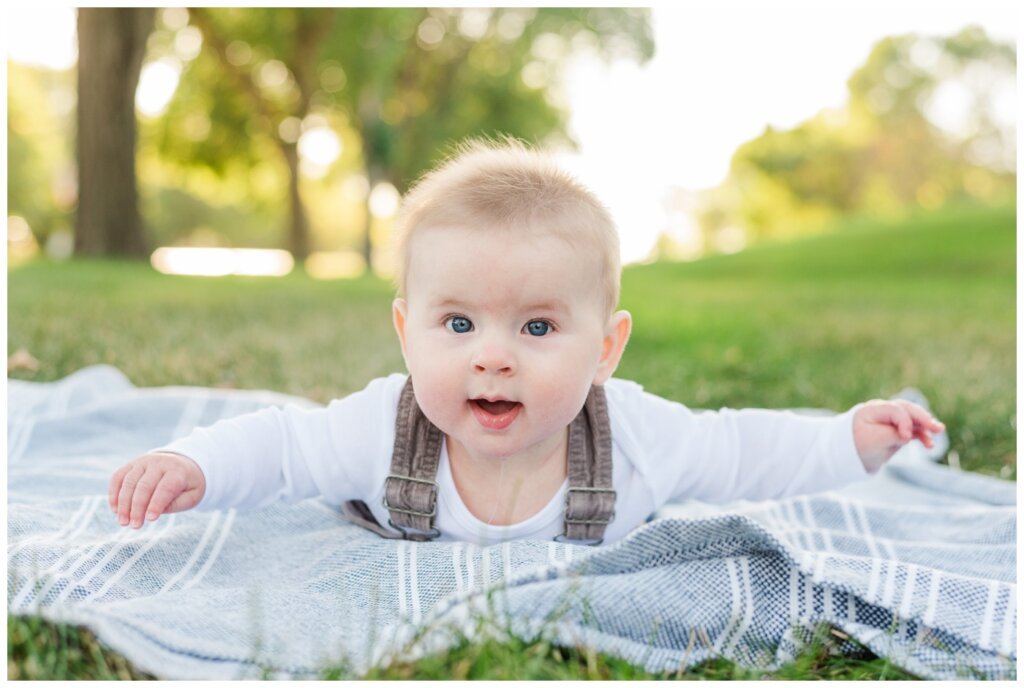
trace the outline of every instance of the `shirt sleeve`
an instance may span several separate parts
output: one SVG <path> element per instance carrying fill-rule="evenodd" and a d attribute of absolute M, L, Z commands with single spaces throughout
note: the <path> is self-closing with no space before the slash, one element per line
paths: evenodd
<path fill-rule="evenodd" d="M 721 502 L 739 499 L 768 499 L 832 489 L 869 477 L 853 442 L 852 419 L 858 406 L 836 416 L 812 416 L 786 411 L 755 409 L 707 411 L 696 412 L 679 403 L 647 393 L 638 384 L 612 380 L 619 383 L 607 389 L 614 441 L 617 435 L 639 471 L 644 474 L 658 505 L 681 499 Z"/>
<path fill-rule="evenodd" d="M 325 408 L 305 409 L 294 406 L 272 407 L 218 422 L 154 450 L 180 454 L 194 460 L 202 470 L 206 483 L 206 491 L 196 510 L 211 510 L 228 508 L 255 509 L 281 499 L 289 503 L 320 495 L 339 503 L 348 499 L 363 499 L 372 494 L 381 465 L 389 461 L 393 443 L 397 401 L 406 377 L 398 374 L 371 381 L 363 390 L 332 402 Z"/>

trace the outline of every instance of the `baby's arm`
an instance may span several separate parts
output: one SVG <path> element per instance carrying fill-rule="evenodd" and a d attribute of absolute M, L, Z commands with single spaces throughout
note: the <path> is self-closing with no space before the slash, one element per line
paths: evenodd
<path fill-rule="evenodd" d="M 327 409 L 270 408 L 219 421 L 208 427 L 197 428 L 184 437 L 151 451 L 120 468 L 111 478 L 108 494 L 123 526 L 126 514 L 132 527 L 140 527 L 144 518 L 151 520 L 161 514 L 198 507 L 202 510 L 230 508 L 255 509 L 278 500 L 292 502 L 319 494 L 318 473 L 324 473 L 323 463 L 338 463 L 330 438 L 330 423 Z"/>
<path fill-rule="evenodd" d="M 393 444 L 397 399 L 406 378 L 400 374 L 371 381 L 365 389 L 332 402 L 325 408 L 273 407 L 222 420 L 210 426 L 197 428 L 185 437 L 155 449 L 123 466 L 113 475 L 108 490 L 111 505 L 124 525 L 124 516 L 137 528 L 156 506 L 156 515 L 193 508 L 201 511 L 231 508 L 256 509 L 279 500 L 290 503 L 318 495 L 336 503 L 351 499 L 362 499 L 383 480 Z"/>
<path fill-rule="evenodd" d="M 108 488 L 108 499 L 112 511 L 118 515 L 120 525 L 140 528 L 144 520 L 154 520 L 164 513 L 174 513 L 192 508 L 203 498 L 206 485 L 203 473 L 194 461 L 182 455 L 164 452 L 153 452 L 141 456 L 118 469 L 111 478 Z"/>
<path fill-rule="evenodd" d="M 606 385 L 613 422 L 613 437 L 646 478 L 657 504 L 674 499 L 697 499 L 714 503 L 738 499 L 768 499 L 835 489 L 867 477 L 895 452 L 897 431 L 890 421 L 897 409 L 889 407 L 890 402 L 867 402 L 835 416 L 812 416 L 785 411 L 749 409 L 694 412 L 683 405 L 642 391 L 638 385 L 617 379 Z M 931 443 L 926 431 L 939 426 L 909 426 L 926 445 Z"/>

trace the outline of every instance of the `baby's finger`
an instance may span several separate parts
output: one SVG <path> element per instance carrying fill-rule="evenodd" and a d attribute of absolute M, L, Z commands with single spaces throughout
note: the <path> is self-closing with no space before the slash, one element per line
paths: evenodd
<path fill-rule="evenodd" d="M 108 485 L 108 500 L 111 510 L 116 513 L 118 504 L 118 494 L 125 476 L 135 464 L 130 462 L 117 470 L 112 476 Z"/>
<path fill-rule="evenodd" d="M 889 403 L 884 408 L 888 422 L 892 424 L 896 429 L 899 440 L 904 443 L 910 440 L 913 436 L 913 421 L 907 409 L 901 404 Z"/>
<path fill-rule="evenodd" d="M 934 442 L 930 434 L 926 430 L 920 429 L 915 425 L 915 430 L 914 437 L 920 441 L 925 447 L 930 449 L 934 446 Z"/>
<path fill-rule="evenodd" d="M 161 480 L 164 470 L 151 465 L 139 479 L 132 497 L 130 521 L 133 528 L 138 528 L 142 525 L 145 511 L 150 501 L 156 486 Z"/>
<path fill-rule="evenodd" d="M 902 405 L 912 418 L 915 426 L 920 426 L 932 432 L 941 432 L 945 428 L 944 424 L 937 420 L 927 411 L 919 405 L 908 402 L 903 402 Z"/>
<path fill-rule="evenodd" d="M 185 483 L 180 473 L 175 471 L 169 471 L 163 475 L 154 491 L 145 514 L 145 518 L 150 521 L 154 520 L 167 511 L 172 502 L 184 491 Z"/>
<path fill-rule="evenodd" d="M 136 485 L 145 471 L 144 466 L 137 462 L 130 466 L 130 468 L 123 478 L 117 498 L 117 510 L 119 522 L 122 526 L 128 525 L 130 518 L 132 502 L 132 497 L 135 491 Z"/>

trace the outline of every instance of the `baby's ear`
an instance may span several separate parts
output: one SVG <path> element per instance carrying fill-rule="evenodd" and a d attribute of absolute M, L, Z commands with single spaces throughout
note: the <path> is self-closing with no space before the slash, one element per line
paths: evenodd
<path fill-rule="evenodd" d="M 615 313 L 609 320 L 602 343 L 602 352 L 593 384 L 598 385 L 603 384 L 612 376 L 620 361 L 631 332 L 632 320 L 629 312 L 623 310 Z"/>
<path fill-rule="evenodd" d="M 395 298 L 392 305 L 393 324 L 399 339 L 403 357 L 406 358 L 405 326 L 407 318 L 407 304 L 405 300 L 401 298 Z"/>

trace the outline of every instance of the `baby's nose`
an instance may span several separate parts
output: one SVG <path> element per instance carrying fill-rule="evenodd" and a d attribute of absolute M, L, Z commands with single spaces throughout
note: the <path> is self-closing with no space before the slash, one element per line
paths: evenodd
<path fill-rule="evenodd" d="M 515 371 L 516 365 L 513 356 L 507 349 L 493 346 L 489 346 L 477 352 L 472 361 L 474 372 L 481 373 L 491 373 L 505 375 L 510 375 Z"/>

